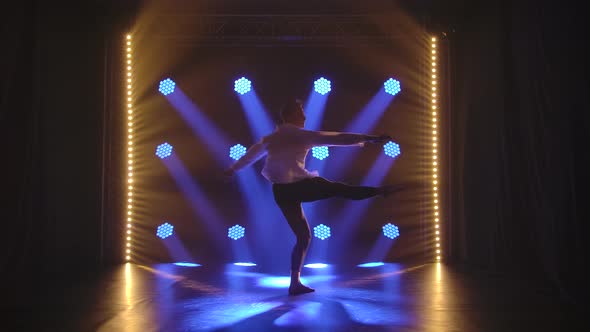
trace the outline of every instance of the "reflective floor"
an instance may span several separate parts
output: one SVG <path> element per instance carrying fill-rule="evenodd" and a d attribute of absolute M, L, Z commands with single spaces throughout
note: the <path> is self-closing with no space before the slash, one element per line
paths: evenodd
<path fill-rule="evenodd" d="M 212 267 L 202 266 L 192 267 L 163 264 L 154 266 L 125 265 L 103 274 L 92 280 L 60 289 L 51 289 L 15 309 L 4 303 L 3 313 L 9 318 L 3 322 L 12 327 L 6 331 L 279 331 L 574 331 L 579 318 L 578 312 L 570 307 L 560 305 L 543 289 L 522 281 L 507 280 L 474 273 L 460 272 L 444 265 L 434 264 L 407 266 L 392 264 L 367 268 L 355 267 L 341 268 L 330 266 L 320 269 L 305 268 L 302 274 L 305 283 L 315 288 L 317 292 L 294 297 L 287 295 L 288 277 L 263 273 L 255 266 L 238 266 L 232 265 Z"/>

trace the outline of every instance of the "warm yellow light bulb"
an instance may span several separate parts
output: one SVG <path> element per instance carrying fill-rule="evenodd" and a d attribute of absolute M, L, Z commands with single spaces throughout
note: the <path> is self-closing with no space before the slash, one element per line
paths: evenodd
<path fill-rule="evenodd" d="M 126 256 L 126 260 L 130 260 L 130 256 Z"/>

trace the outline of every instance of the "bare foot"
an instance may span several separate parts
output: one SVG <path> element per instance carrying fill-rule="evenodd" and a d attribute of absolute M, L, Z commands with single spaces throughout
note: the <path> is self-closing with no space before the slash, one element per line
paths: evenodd
<path fill-rule="evenodd" d="M 315 290 L 304 285 L 300 283 L 296 283 L 298 284 L 292 284 L 289 288 L 289 295 L 297 295 L 314 292 Z"/>

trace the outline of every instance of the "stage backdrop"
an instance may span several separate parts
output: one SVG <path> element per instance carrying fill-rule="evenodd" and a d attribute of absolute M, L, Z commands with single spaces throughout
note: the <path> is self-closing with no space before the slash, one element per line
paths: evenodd
<path fill-rule="evenodd" d="M 365 201 L 349 201 L 337 198 L 303 205 L 313 235 L 307 263 L 358 264 L 370 261 L 400 261 L 433 260 L 434 235 L 432 201 L 432 140 L 430 40 L 426 34 L 400 25 L 396 33 L 375 42 L 324 43 L 284 38 L 270 42 L 214 42 L 203 38 L 203 31 L 177 33 L 164 25 L 131 36 L 134 125 L 133 176 L 133 260 L 141 262 L 164 261 L 188 261 L 200 263 L 246 261 L 283 270 L 288 268 L 290 254 L 295 238 L 274 202 L 270 184 L 261 175 L 263 160 L 240 172 L 228 183 L 221 174 L 244 150 L 275 129 L 281 104 L 296 97 L 305 103 L 309 129 L 391 135 L 394 139 L 388 145 L 378 144 L 361 147 L 331 147 L 317 152 L 321 160 L 308 153 L 307 168 L 330 180 L 362 185 L 402 184 L 405 189 L 389 198 L 376 198 Z M 249 91 L 241 94 L 236 89 L 236 83 L 245 83 Z M 227 235 L 244 236 L 234 240 Z"/>

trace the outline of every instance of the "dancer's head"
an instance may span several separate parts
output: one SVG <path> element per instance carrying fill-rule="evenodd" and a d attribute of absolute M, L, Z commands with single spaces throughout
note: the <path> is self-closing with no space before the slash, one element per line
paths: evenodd
<path fill-rule="evenodd" d="M 304 127 L 306 117 L 304 112 L 303 105 L 302 101 L 298 99 L 293 99 L 285 103 L 281 109 L 280 114 L 282 123 L 287 123 L 295 125 L 299 127 Z"/>

